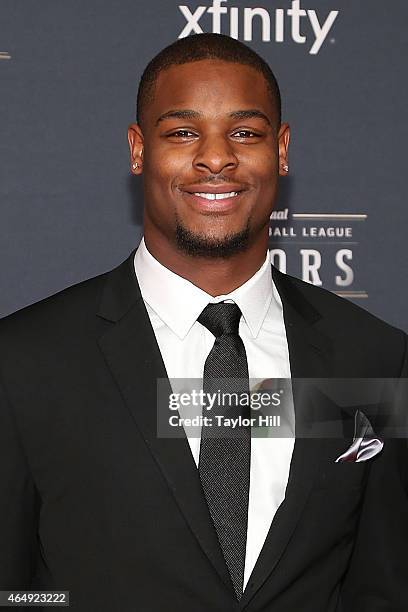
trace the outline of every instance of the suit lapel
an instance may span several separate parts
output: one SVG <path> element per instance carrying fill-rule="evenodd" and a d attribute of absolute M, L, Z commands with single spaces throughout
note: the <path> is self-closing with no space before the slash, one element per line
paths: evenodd
<path fill-rule="evenodd" d="M 112 322 L 112 326 L 108 330 L 99 340 L 100 347 L 126 404 L 145 443 L 166 480 L 185 519 L 207 556 L 226 585 L 234 592 L 229 575 L 206 504 L 197 470 L 185 435 L 177 439 L 157 438 L 157 378 L 167 379 L 166 371 L 139 288 L 134 270 L 134 251 L 125 262 L 108 274 L 98 315 Z M 171 393 L 170 384 L 167 380 L 167 392 Z"/>
<path fill-rule="evenodd" d="M 282 300 L 284 319 L 287 337 L 291 370 L 293 394 L 296 422 L 304 417 L 307 412 L 315 407 L 310 405 L 310 398 L 308 398 L 308 388 L 296 379 L 323 378 L 331 376 L 332 353 L 330 344 L 325 335 L 320 333 L 317 328 L 320 315 L 301 294 L 289 278 L 273 268 L 273 279 Z M 242 609 L 246 606 L 271 574 L 278 563 L 288 544 L 300 519 L 318 470 L 319 462 L 327 450 L 324 440 L 301 438 L 296 438 L 290 468 L 289 477 L 284 500 L 275 515 L 263 547 L 250 578 L 241 603 Z"/>

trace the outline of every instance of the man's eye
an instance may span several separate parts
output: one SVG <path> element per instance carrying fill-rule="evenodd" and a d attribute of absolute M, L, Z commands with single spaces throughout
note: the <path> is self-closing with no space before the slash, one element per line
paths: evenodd
<path fill-rule="evenodd" d="M 248 138 L 260 136 L 258 134 L 253 132 L 249 130 L 241 130 L 234 133 L 233 136 L 237 136 L 239 138 Z"/>
<path fill-rule="evenodd" d="M 178 130 L 168 135 L 171 137 L 176 137 L 187 138 L 193 136 L 195 136 L 195 134 L 190 131 L 186 130 Z"/>

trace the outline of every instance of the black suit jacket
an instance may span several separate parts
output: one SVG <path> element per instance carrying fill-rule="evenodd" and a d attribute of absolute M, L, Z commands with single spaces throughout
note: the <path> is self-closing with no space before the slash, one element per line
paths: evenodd
<path fill-rule="evenodd" d="M 243 610 L 250 612 L 401 612 L 408 607 L 407 567 L 408 529 L 407 499 L 402 484 L 405 471 L 403 442 L 387 439 L 382 453 L 367 463 L 333 463 L 347 445 L 345 439 L 296 440 L 285 499 L 278 510 L 242 600 L 237 603 L 202 493 L 197 470 L 186 439 L 163 439 L 156 436 L 156 379 L 167 375 L 136 280 L 132 255 L 116 269 L 74 286 L 0 321 L 0 368 L 2 383 L 0 410 L 0 589 L 69 589 L 72 609 L 78 612 L 163 612 L 225 612 Z M 273 277 L 282 299 L 293 377 L 399 377 L 406 366 L 406 334 L 385 324 L 347 301 L 273 270 Z M 300 401 L 295 392 L 295 410 Z"/>

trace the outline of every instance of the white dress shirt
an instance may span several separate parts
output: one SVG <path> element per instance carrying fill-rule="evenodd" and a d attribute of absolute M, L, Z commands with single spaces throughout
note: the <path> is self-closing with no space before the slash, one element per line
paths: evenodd
<path fill-rule="evenodd" d="M 169 379 L 202 379 L 205 361 L 214 343 L 214 337 L 209 330 L 196 321 L 206 304 L 229 300 L 237 303 L 242 313 L 239 328 L 239 333 L 246 350 L 250 379 L 291 378 L 288 347 L 280 297 L 272 279 L 270 258 L 268 252 L 262 266 L 248 281 L 227 295 L 213 297 L 190 282 L 167 269 L 149 253 L 143 238 L 135 254 L 135 270 L 139 285 L 162 356 Z M 250 484 L 244 582 L 245 588 L 256 562 L 275 514 L 285 496 L 295 438 L 253 437 L 251 444 Z M 198 467 L 200 445 L 200 437 L 189 437 L 188 440 L 194 460 Z M 290 400 L 290 410 L 293 417 L 293 401 Z"/>

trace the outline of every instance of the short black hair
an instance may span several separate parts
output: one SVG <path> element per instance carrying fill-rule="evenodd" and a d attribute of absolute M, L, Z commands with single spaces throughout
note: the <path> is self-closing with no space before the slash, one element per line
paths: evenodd
<path fill-rule="evenodd" d="M 160 72 L 174 65 L 179 65 L 202 60 L 213 59 L 250 66 L 263 75 L 275 105 L 279 126 L 281 121 L 281 96 L 277 81 L 271 69 L 265 60 L 249 47 L 241 42 L 226 35 L 211 33 L 193 34 L 193 35 L 177 40 L 159 52 L 147 65 L 140 80 L 137 96 L 137 109 L 136 114 L 138 124 L 142 120 L 144 109 L 153 100 L 155 84 Z"/>

